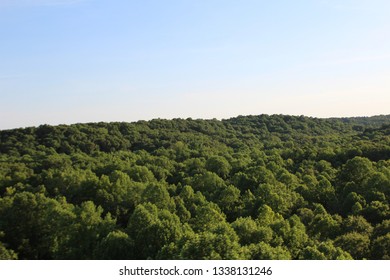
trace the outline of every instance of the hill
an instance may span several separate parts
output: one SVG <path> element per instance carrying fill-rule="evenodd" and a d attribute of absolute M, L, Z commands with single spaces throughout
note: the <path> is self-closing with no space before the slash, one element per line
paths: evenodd
<path fill-rule="evenodd" d="M 0 131 L 0 259 L 289 259 L 390 259 L 390 116 L 320 119 L 301 116 L 271 115 L 237 117 L 225 120 L 159 119 L 129 123 L 97 123 L 36 127 Z"/>

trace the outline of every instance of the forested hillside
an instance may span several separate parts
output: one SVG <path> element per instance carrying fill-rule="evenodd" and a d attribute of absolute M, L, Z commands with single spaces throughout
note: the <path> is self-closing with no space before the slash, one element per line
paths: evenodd
<path fill-rule="evenodd" d="M 98 123 L 36 127 L 0 131 L 0 259 L 390 259 L 390 116 L 322 119 L 281 115 L 239 116 L 222 121 L 185 119 L 141 121 L 133 123 Z"/>

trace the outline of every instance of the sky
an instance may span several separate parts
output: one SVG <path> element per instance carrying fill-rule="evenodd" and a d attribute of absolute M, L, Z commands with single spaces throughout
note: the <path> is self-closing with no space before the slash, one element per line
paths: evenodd
<path fill-rule="evenodd" d="M 278 114 L 301 115 L 320 117 L 370 116 L 390 113 L 390 1 L 384 0 L 211 0 L 0 0 L 0 129 L 34 126 L 107 121 L 133 121 L 157 118 L 212 118 L 223 119 L 241 115 Z"/>

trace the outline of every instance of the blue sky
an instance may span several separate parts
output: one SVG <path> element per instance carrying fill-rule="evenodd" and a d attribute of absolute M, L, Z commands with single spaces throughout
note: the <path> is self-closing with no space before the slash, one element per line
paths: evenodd
<path fill-rule="evenodd" d="M 0 129 L 51 124 L 105 121 L 131 121 L 156 118 L 227 118 L 239 115 L 258 114 L 289 114 L 322 117 L 345 116 L 366 116 L 390 113 L 390 0 L 277 0 L 273 1 L 253 0 L 141 0 L 0 0 Z"/>

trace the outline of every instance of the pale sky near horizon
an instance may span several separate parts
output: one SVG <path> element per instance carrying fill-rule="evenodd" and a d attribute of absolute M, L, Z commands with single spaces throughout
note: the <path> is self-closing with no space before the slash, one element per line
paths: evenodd
<path fill-rule="evenodd" d="M 105 121 L 132 121 L 156 118 L 227 118 L 239 115 L 278 114 L 304 115 L 319 117 L 368 116 L 390 113 L 390 1 L 386 0 L 241 0 L 67 0 L 0 0 L 0 129 L 53 124 Z"/>

